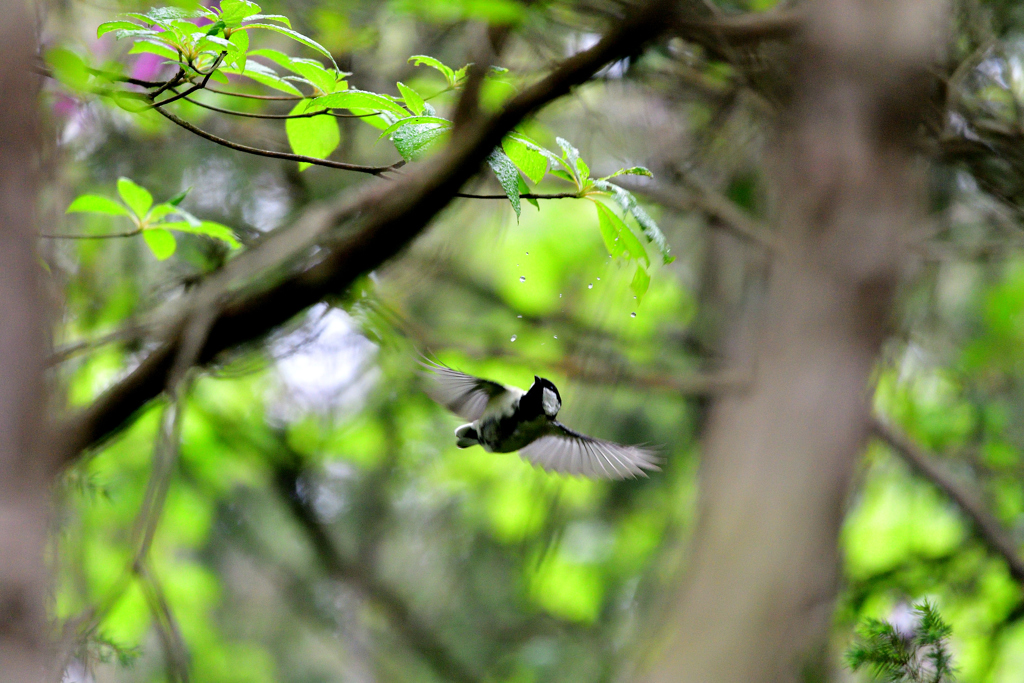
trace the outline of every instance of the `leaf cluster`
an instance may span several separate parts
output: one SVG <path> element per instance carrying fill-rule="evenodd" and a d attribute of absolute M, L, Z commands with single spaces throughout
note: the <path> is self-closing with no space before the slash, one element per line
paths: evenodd
<path fill-rule="evenodd" d="M 904 633 L 888 622 L 875 619 L 866 619 L 858 630 L 858 638 L 846 653 L 846 660 L 851 669 L 856 671 L 866 667 L 876 678 L 893 683 L 948 683 L 953 681 L 954 671 L 947 641 L 951 633 L 951 627 L 945 623 L 934 604 L 926 600 L 914 606 L 914 613 L 918 620 L 917 626 L 912 633 Z"/>
<path fill-rule="evenodd" d="M 232 249 L 240 247 L 239 242 L 231 229 L 224 225 L 213 221 L 201 220 L 179 206 L 186 196 L 189 190 L 184 191 L 165 202 L 154 205 L 152 194 L 145 188 L 122 176 L 116 183 L 121 202 L 102 195 L 84 194 L 77 197 L 66 209 L 66 213 L 93 213 L 128 218 L 136 228 L 132 231 L 96 237 L 129 236 L 141 234 L 154 256 L 159 260 L 167 260 L 176 250 L 176 240 L 173 233 L 189 233 L 201 235 L 224 242 Z"/>

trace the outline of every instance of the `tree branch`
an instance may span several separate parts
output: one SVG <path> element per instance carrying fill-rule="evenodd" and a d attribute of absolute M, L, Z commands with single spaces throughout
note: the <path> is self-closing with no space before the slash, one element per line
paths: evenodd
<path fill-rule="evenodd" d="M 1018 553 L 1018 545 L 1004 528 L 989 512 L 975 493 L 954 479 L 933 456 L 911 440 L 907 435 L 885 420 L 875 417 L 871 425 L 874 434 L 906 462 L 914 471 L 937 487 L 956 504 L 973 525 L 980 539 L 990 550 L 1004 559 L 1011 575 L 1018 584 L 1024 587 L 1024 561 Z"/>
<path fill-rule="evenodd" d="M 209 363 L 222 351 L 259 338 L 332 292 L 344 291 L 358 276 L 375 268 L 401 251 L 477 172 L 481 164 L 511 128 L 549 102 L 560 97 L 586 81 L 604 65 L 636 51 L 667 28 L 675 3 L 670 0 L 653 0 L 623 20 L 592 48 L 570 57 L 541 81 L 525 89 L 494 116 L 467 121 L 463 134 L 451 140 L 446 148 L 411 172 L 386 185 L 365 186 L 353 196 L 311 207 L 294 225 L 269 237 L 259 246 L 231 261 L 226 268 L 184 299 L 173 304 L 172 314 L 163 317 L 161 333 L 153 341 L 153 349 L 129 374 L 99 397 L 94 403 L 61 425 L 66 444 L 65 463 L 73 462 L 80 451 L 103 440 L 122 427 L 143 406 L 162 391 L 188 321 L 198 301 L 216 301 L 218 305 L 210 331 L 199 355 L 199 364 Z M 320 248 L 274 285 L 270 275 L 315 244 Z M 165 116 L 191 130 L 195 127 L 158 109 Z M 244 287 L 237 279 L 247 275 Z M 331 230 L 330 240 L 322 237 Z"/>
<path fill-rule="evenodd" d="M 262 149 L 230 141 L 203 130 L 167 111 L 158 106 L 153 108 L 160 114 L 177 125 L 203 138 L 227 148 L 255 155 L 286 160 L 338 169 L 378 175 L 398 168 L 395 164 L 378 167 L 358 165 L 283 152 Z"/>

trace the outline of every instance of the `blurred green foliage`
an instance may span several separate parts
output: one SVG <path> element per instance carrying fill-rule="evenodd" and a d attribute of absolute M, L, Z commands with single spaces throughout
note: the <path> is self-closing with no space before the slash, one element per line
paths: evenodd
<path fill-rule="evenodd" d="M 172 681 L 176 631 L 193 680 L 205 683 L 380 681 L 609 681 L 628 676 L 653 647 L 684 557 L 695 514 L 698 441 L 709 393 L 675 390 L 672 381 L 722 369 L 720 336 L 755 287 L 721 249 L 699 211 L 670 212 L 641 200 L 640 214 L 602 203 L 639 244 L 644 214 L 663 229 L 675 262 L 614 246 L 623 228 L 580 197 L 522 206 L 519 221 L 504 201 L 456 200 L 406 254 L 269 337 L 232 353 L 195 380 L 183 404 L 180 445 L 142 574 L 134 566 L 164 402 L 150 406 L 125 430 L 66 473 L 57 490 L 51 615 L 62 655 L 87 667 L 97 681 Z M 969 169 L 953 168 L 933 180 L 953 257 L 925 260 L 905 285 L 894 335 L 876 372 L 874 406 L 942 458 L 956 476 L 976 487 L 998 519 L 1020 540 L 1024 521 L 1024 259 L 1017 248 L 993 258 L 965 254 L 994 233 L 992 216 L 1006 208 L 972 182 Z M 80 194 L 111 196 L 122 175 L 164 198 L 191 187 L 181 209 L 231 228 L 244 248 L 302 211 L 365 180 L 336 170 L 245 156 L 192 137 L 153 114 L 131 114 L 85 94 L 96 84 L 81 55 L 141 73 L 149 56 L 94 30 L 117 13 L 80 2 L 54 9 L 48 29 L 74 49 L 50 54 L 49 62 L 67 88 L 45 92 L 63 163 L 42 196 L 43 214 L 85 234 L 110 232 L 109 216 L 61 216 Z M 486 178 L 477 189 L 502 194 L 585 192 L 587 183 L 641 163 L 667 179 L 679 149 L 747 216 L 766 220 L 763 132 L 750 112 L 713 94 L 738 82 L 736 69 L 674 40 L 587 85 L 522 126 L 522 135 L 558 160 L 507 137 L 502 151 L 526 178 L 513 190 Z M 1024 600 L 1002 561 L 988 553 L 954 505 L 881 446 L 868 447 L 843 532 L 844 584 L 830 642 L 833 669 L 864 618 L 889 619 L 897 607 L 930 596 L 953 628 L 950 644 L 963 682 L 1011 682 L 1024 670 Z M 308 1 L 275 0 L 262 10 L 281 14 L 339 64 L 317 94 L 385 93 L 414 117 L 453 108 L 458 71 L 409 64 L 410 55 L 433 54 L 441 65 L 466 65 L 470 38 L 464 20 L 507 23 L 528 32 L 506 49 L 508 74 L 494 73 L 485 82 L 483 107 L 496 107 L 545 68 L 591 39 L 607 8 L 601 3 Z M 455 419 L 422 394 L 415 367 L 421 351 L 468 372 L 526 387 L 537 373 L 560 386 L 566 423 L 603 438 L 655 444 L 666 461 L 651 479 L 610 483 L 548 476 L 515 457 L 454 448 Z M 173 257 L 157 262 L 140 239 L 54 242 L 43 254 L 64 296 L 54 335 L 61 345 L 93 340 L 135 323 L 230 258 L 226 243 L 182 231 Z M 311 118 L 293 125 L 218 116 L 183 100 L 180 116 L 231 136 L 371 164 L 392 164 L 398 147 L 376 142 L 393 121 Z M 67 405 L 84 406 L 134 366 L 144 349 L 129 336 L 70 355 L 54 372 L 67 385 Z M 287 88 L 324 75 L 304 62 L 316 49 L 269 29 L 260 36 L 295 69 L 251 83 L 225 76 L 239 91 L 260 94 L 259 83 Z M 972 104 L 1008 117 L 1021 83 L 985 84 L 970 90 Z M 680 68 L 704 87 L 666 98 L 662 77 Z M 1004 31 L 1024 24 L 1015 3 L 983 3 Z M 262 101 L 211 97 L 205 101 L 245 112 L 263 111 Z M 769 10 L 775 1 L 719 3 L 724 11 Z M 117 11 L 150 10 L 124 1 Z"/>

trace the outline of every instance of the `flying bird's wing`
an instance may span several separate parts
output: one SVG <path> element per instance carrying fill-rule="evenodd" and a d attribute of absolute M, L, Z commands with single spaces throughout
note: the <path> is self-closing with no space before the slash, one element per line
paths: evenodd
<path fill-rule="evenodd" d="M 638 475 L 646 476 L 644 470 L 658 470 L 658 459 L 651 451 L 635 446 L 627 446 L 583 435 L 557 422 L 552 422 L 550 432 L 521 449 L 520 456 L 532 463 L 548 471 L 605 479 L 617 479 L 634 478 Z"/>
<path fill-rule="evenodd" d="M 496 382 L 479 378 L 460 372 L 425 358 L 421 363 L 425 369 L 429 371 L 427 392 L 430 397 L 456 414 L 468 420 L 474 421 L 480 418 L 490 400 L 508 391 L 506 387 Z"/>

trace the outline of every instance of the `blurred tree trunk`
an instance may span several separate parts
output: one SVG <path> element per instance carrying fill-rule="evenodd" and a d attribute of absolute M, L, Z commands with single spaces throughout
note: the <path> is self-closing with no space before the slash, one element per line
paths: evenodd
<path fill-rule="evenodd" d="M 43 317 L 36 256 L 34 215 L 36 198 L 37 80 L 32 71 L 35 43 L 34 19 L 25 0 L 0 0 L 0 176 L 0 678 L 6 683 L 38 683 L 44 676 L 44 597 L 47 584 L 43 556 L 47 525 L 49 463 L 42 457 L 39 434 L 43 419 L 42 376 L 44 352 Z"/>
<path fill-rule="evenodd" d="M 650 680 L 658 683 L 796 681 L 826 636 L 837 588 L 838 564 L 837 542 L 848 485 L 868 430 L 870 374 L 882 342 L 901 263 L 901 235 L 922 215 L 922 169 L 911 150 L 919 123 L 931 99 L 933 83 L 925 71 L 936 59 L 945 7 L 941 0 L 820 0 L 809 7 L 806 28 L 796 48 L 791 102 L 780 126 L 773 176 L 777 199 L 778 246 L 769 278 L 768 299 L 752 349 L 756 377 L 749 391 L 722 399 L 712 409 L 706 440 L 698 526 L 690 566 L 672 622 L 672 636 Z"/>

